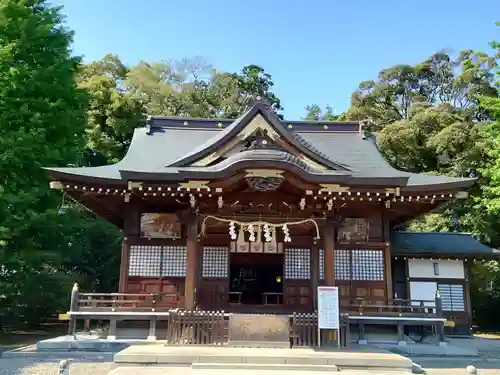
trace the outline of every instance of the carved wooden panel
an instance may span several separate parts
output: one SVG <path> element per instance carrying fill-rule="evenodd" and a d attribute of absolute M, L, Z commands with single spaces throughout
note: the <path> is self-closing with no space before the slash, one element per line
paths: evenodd
<path fill-rule="evenodd" d="M 354 301 L 358 298 L 362 298 L 365 304 L 374 305 L 384 305 L 386 302 L 386 287 L 385 282 L 369 281 L 353 281 L 351 284 L 351 297 Z"/>
<path fill-rule="evenodd" d="M 130 277 L 127 284 L 126 293 L 137 294 L 145 294 L 144 299 L 152 299 L 151 293 L 166 293 L 158 301 L 158 306 L 164 307 L 173 307 L 171 308 L 183 307 L 184 299 L 184 279 L 181 278 L 165 279 L 142 277 Z"/>
<path fill-rule="evenodd" d="M 367 242 L 369 237 L 369 221 L 364 218 L 346 218 L 342 223 L 339 228 L 337 236 L 337 240 L 340 242 L 347 243 L 353 242 L 357 243 L 362 242 Z"/>
<path fill-rule="evenodd" d="M 284 304 L 290 306 L 294 306 L 302 310 L 312 308 L 312 295 L 309 280 L 291 280 L 289 279 L 284 281 L 283 291 L 284 293 Z"/>
<path fill-rule="evenodd" d="M 198 294 L 199 298 L 198 305 L 201 309 L 205 310 L 224 309 L 228 302 L 229 284 L 228 279 L 203 279 L 201 283 L 201 292 Z"/>
<path fill-rule="evenodd" d="M 341 308 L 343 308 L 347 309 L 351 303 L 351 283 L 348 281 L 338 281 L 340 282 L 336 282 L 336 286 L 340 287 L 339 288 L 339 303 Z"/>

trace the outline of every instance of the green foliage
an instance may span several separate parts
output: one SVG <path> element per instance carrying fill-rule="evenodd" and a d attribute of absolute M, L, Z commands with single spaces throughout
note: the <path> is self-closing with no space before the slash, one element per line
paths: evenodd
<path fill-rule="evenodd" d="M 500 247 L 500 117 L 499 80 L 494 77 L 498 73 L 499 43 L 491 43 L 496 53 L 489 55 L 480 51 L 463 50 L 456 57 L 444 52 L 437 53 L 415 66 L 399 65 L 381 71 L 377 80 L 362 82 L 352 97 L 351 107 L 344 116 L 349 119 L 368 120 L 369 128 L 376 133 L 377 141 L 382 152 L 391 164 L 400 169 L 412 172 L 467 177 L 473 175 L 479 177 L 479 184 L 471 190 L 471 198 L 448 206 L 440 212 L 426 215 L 408 224 L 408 229 L 415 231 L 460 231 L 471 232 L 482 241 L 494 247 Z M 491 319 L 500 305 L 499 269 L 498 262 L 475 262 L 472 290 L 476 322 L 484 326 L 491 325 Z"/>
<path fill-rule="evenodd" d="M 77 88 L 76 75 L 80 59 L 70 56 L 69 47 L 73 34 L 64 27 L 59 11 L 42 0 L 21 1 L 17 0 L 0 0 L 0 6 L 0 237 L 0 295 L 4 297 L 3 320 L 9 318 L 32 321 L 32 317 L 55 308 L 59 308 L 68 290 L 63 286 L 70 283 L 61 267 L 60 254 L 70 249 L 62 231 L 64 220 L 57 215 L 58 195 L 49 191 L 47 178 L 41 166 L 62 166 L 77 162 L 82 148 L 82 137 L 85 125 L 86 98 L 83 91 Z"/>
<path fill-rule="evenodd" d="M 327 105 L 324 111 L 322 110 L 320 106 L 316 104 L 312 104 L 305 107 L 307 113 L 303 120 L 316 121 L 336 121 L 340 119 L 341 115 L 334 114 L 334 110 L 331 106 Z"/>

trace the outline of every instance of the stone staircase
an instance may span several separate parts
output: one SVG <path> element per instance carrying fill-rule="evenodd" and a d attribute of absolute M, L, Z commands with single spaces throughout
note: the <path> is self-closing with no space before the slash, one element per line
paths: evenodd
<path fill-rule="evenodd" d="M 168 369 L 171 375 L 177 375 L 171 369 L 177 368 L 178 373 L 187 375 L 192 374 L 202 375 L 215 374 L 249 374 L 256 371 L 263 373 L 269 372 L 284 374 L 291 371 L 295 374 L 318 372 L 328 373 L 332 372 L 361 373 L 410 374 L 412 367 L 412 361 L 402 356 L 369 346 L 353 347 L 348 350 L 291 349 L 252 348 L 168 346 L 160 345 L 137 345 L 128 348 L 114 355 L 114 362 L 122 367 L 114 371 L 114 375 L 128 375 L 127 368 L 134 366 L 136 372 L 130 375 L 153 375 L 158 367 Z M 142 365 L 148 367 L 140 367 L 140 373 L 137 365 Z"/>

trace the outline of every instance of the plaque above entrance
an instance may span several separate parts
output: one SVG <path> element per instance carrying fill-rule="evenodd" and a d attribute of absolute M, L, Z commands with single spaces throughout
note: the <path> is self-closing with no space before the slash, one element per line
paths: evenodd
<path fill-rule="evenodd" d="M 229 319 L 229 346 L 246 347 L 288 348 L 290 347 L 290 339 L 289 332 L 290 328 L 289 317 L 286 315 L 281 316 L 277 315 L 262 315 L 232 314 Z"/>

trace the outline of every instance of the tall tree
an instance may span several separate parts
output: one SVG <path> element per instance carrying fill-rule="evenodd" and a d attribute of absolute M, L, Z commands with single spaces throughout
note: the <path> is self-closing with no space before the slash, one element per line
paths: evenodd
<path fill-rule="evenodd" d="M 57 208 L 60 196 L 49 191 L 47 178 L 41 166 L 64 166 L 78 161 L 82 144 L 85 121 L 86 98 L 82 90 L 77 88 L 76 75 L 80 59 L 71 56 L 69 47 L 72 40 L 72 32 L 67 29 L 58 8 L 50 5 L 45 0 L 0 0 L 0 238 L 0 295 L 5 296 L 2 314 L 28 320 L 31 314 L 35 315 L 58 307 L 62 295 L 66 296 L 68 291 L 63 285 L 69 281 L 61 268 L 61 254 L 69 250 L 70 245 L 63 233 L 64 218 L 58 217 Z"/>
<path fill-rule="evenodd" d="M 89 99 L 88 120 L 86 132 L 85 163 L 91 166 L 101 165 L 117 161 L 123 158 L 130 144 L 133 132 L 136 127 L 140 126 L 145 117 L 143 105 L 125 88 L 125 81 L 130 70 L 116 55 L 106 55 L 103 59 L 87 64 L 81 68 L 78 81 L 79 87 L 87 92 Z"/>

